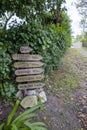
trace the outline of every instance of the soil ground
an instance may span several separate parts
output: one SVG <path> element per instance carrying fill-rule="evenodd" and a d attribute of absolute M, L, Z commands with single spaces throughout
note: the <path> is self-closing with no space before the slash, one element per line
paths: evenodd
<path fill-rule="evenodd" d="M 87 130 L 87 55 L 86 51 L 81 48 L 70 48 L 66 53 L 61 62 L 60 67 L 57 71 L 55 71 L 47 78 L 46 85 L 45 89 L 48 101 L 44 104 L 44 109 L 41 109 L 43 110 L 37 112 L 38 115 L 36 120 L 42 121 L 46 123 L 47 125 L 47 129 L 50 130 Z M 1 99 L 0 104 L 0 123 L 6 120 L 6 119 L 12 108 L 12 104 L 8 103 L 5 104 Z"/>

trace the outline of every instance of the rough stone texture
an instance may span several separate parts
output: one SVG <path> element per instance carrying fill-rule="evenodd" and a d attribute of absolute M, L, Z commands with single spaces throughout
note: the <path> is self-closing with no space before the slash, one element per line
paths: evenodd
<path fill-rule="evenodd" d="M 17 98 L 22 99 L 23 98 L 23 94 L 22 91 L 18 91 L 16 95 Z"/>
<path fill-rule="evenodd" d="M 44 91 L 43 91 L 39 93 L 39 96 L 38 96 L 42 104 L 43 103 L 47 101 L 47 99 L 46 95 Z"/>
<path fill-rule="evenodd" d="M 39 88 L 37 89 L 38 93 L 39 93 L 45 90 L 42 89 L 44 88 Z"/>
<path fill-rule="evenodd" d="M 37 106 L 37 96 L 28 96 L 24 97 L 25 98 L 21 101 L 21 105 L 24 109 L 35 106 L 36 104 Z"/>
<path fill-rule="evenodd" d="M 37 96 L 38 94 L 37 90 L 36 89 L 34 90 L 29 90 L 25 91 L 25 96 L 30 96 L 34 95 Z"/>

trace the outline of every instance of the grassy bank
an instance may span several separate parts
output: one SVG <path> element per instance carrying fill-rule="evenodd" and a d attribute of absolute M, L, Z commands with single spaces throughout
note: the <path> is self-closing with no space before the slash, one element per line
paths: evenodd
<path fill-rule="evenodd" d="M 49 81 L 48 79 L 49 85 L 49 90 L 60 95 L 63 95 L 65 98 L 65 96 L 69 97 L 69 92 L 74 92 L 75 90 L 84 86 L 84 81 L 86 80 L 87 76 L 87 72 L 84 70 L 87 70 L 87 61 L 86 57 L 83 56 L 81 52 L 80 53 L 77 49 L 73 48 L 72 48 L 68 49 L 68 50 L 65 55 L 62 59 L 60 66 L 60 68 L 56 71 L 52 73 L 49 77 Z"/>

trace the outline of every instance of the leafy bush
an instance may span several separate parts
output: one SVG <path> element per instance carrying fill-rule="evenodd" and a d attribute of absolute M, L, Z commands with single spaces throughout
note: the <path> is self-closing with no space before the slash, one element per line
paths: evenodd
<path fill-rule="evenodd" d="M 7 123 L 4 123 L 0 124 L 0 130 L 20 130 L 18 129 L 23 130 L 47 130 L 45 127 L 47 126 L 42 122 L 36 122 L 32 123 L 30 122 L 32 118 L 36 116 L 36 114 L 32 113 L 39 108 L 40 108 L 40 105 L 38 105 L 27 110 L 18 116 L 14 119 L 14 117 L 19 106 L 19 103 L 21 102 L 17 101 L 16 102 L 16 103 L 12 111 L 8 117 L 7 121 L 5 122 Z"/>
<path fill-rule="evenodd" d="M 83 47 L 87 47 L 87 41 L 83 41 L 82 44 Z"/>
<path fill-rule="evenodd" d="M 87 47 L 87 32 L 85 32 L 82 40 L 82 45 L 83 47 Z"/>
<path fill-rule="evenodd" d="M 12 50 L 12 48 L 9 40 L 9 43 L 8 40 L 10 39 L 6 40 L 4 39 L 8 36 L 7 35 L 6 33 L 8 33 L 3 31 L 5 30 L 1 31 L 3 30 L 0 30 L 0 36 L 1 40 L 0 45 L 0 96 L 1 94 L 4 98 L 4 96 L 7 97 L 5 98 L 14 97 L 14 94 L 16 90 L 15 89 L 14 84 L 15 84 L 13 79 L 14 77 L 14 75 L 13 70 L 14 70 L 12 66 L 13 66 L 12 63 L 11 55 L 10 51 L 14 52 Z"/>
<path fill-rule="evenodd" d="M 0 30 L 0 41 L 1 39 L 0 46 L 0 75 L 1 73 L 0 81 L 1 79 L 0 88 L 2 89 L 1 93 L 0 91 L 1 95 L 6 95 L 7 98 L 13 95 L 13 89 L 8 89 L 11 93 L 8 94 L 6 85 L 10 83 L 11 86 L 16 86 L 15 79 L 13 63 L 12 56 L 13 53 L 19 53 L 20 47 L 21 46 L 24 44 L 28 44 L 33 50 L 32 54 L 39 54 L 43 56 L 43 62 L 45 63 L 44 67 L 45 71 L 46 74 L 50 74 L 48 73 L 53 71 L 53 70 L 58 68 L 60 61 L 61 57 L 62 57 L 66 50 L 71 44 L 71 35 L 70 24 L 68 16 L 64 13 L 62 13 L 62 16 L 61 23 L 55 24 L 49 23 L 51 24 L 45 24 L 43 25 L 40 19 L 37 18 L 36 20 L 32 19 L 28 21 L 28 22 L 16 27 L 11 27 L 10 29 L 6 30 Z M 14 92 L 16 92 L 16 87 L 14 87 Z"/>
<path fill-rule="evenodd" d="M 83 47 L 87 47 L 87 37 L 86 37 L 82 39 L 82 45 Z"/>

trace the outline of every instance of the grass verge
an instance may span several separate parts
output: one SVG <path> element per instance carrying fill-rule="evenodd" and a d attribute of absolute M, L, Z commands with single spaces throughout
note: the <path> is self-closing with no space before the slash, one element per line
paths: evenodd
<path fill-rule="evenodd" d="M 83 47 L 84 50 L 87 51 L 87 47 Z"/>
<path fill-rule="evenodd" d="M 70 48 L 70 50 L 69 48 L 65 55 L 62 59 L 60 66 L 58 70 L 53 72 L 49 77 L 48 82 L 49 90 L 55 93 L 59 93 L 60 95 L 64 95 L 65 98 L 65 96 L 69 97 L 69 93 L 70 91 L 74 92 L 77 89 L 83 87 L 83 83 L 84 81 L 87 77 L 87 61 L 86 57 L 83 57 L 82 53 L 78 51 L 78 50 L 74 48 Z"/>

